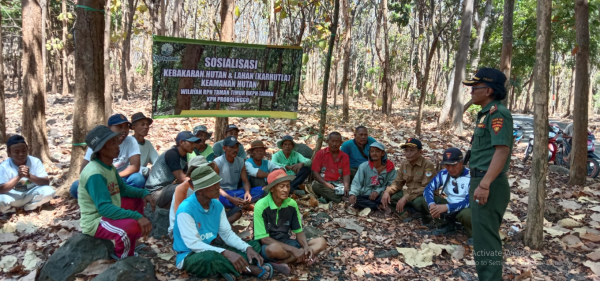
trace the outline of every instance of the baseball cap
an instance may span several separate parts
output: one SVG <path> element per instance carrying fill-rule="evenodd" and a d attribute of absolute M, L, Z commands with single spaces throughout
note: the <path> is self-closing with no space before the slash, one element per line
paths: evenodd
<path fill-rule="evenodd" d="M 108 120 L 108 126 L 118 125 L 123 123 L 127 123 L 130 124 L 130 123 L 124 114 L 115 114 L 111 116 L 110 116 Z"/>
<path fill-rule="evenodd" d="M 239 133 L 239 129 L 236 125 L 232 124 L 229 124 L 226 130 L 226 132 L 233 130 L 238 130 Z"/>
<path fill-rule="evenodd" d="M 493 89 L 496 96 L 496 99 L 501 100 L 505 98 L 506 94 L 505 83 L 507 78 L 503 72 L 497 69 L 493 68 L 482 68 L 470 79 L 464 80 L 463 83 L 464 85 L 471 86 L 477 83 L 485 83 L 489 87 Z"/>
<path fill-rule="evenodd" d="M 207 127 L 204 125 L 200 125 L 193 128 L 193 134 L 196 135 L 199 133 L 197 132 L 205 132 L 209 134 L 209 137 L 212 136 L 213 133 L 208 131 Z"/>
<path fill-rule="evenodd" d="M 385 151 L 385 147 L 382 143 L 378 142 L 375 142 L 371 144 L 370 147 L 375 147 L 383 151 Z"/>
<path fill-rule="evenodd" d="M 20 135 L 14 135 L 10 137 L 9 137 L 6 143 L 7 147 L 7 149 L 11 147 L 10 146 L 20 143 L 26 143 L 25 138 Z"/>
<path fill-rule="evenodd" d="M 443 155 L 443 159 L 440 165 L 455 165 L 460 162 L 462 163 L 463 159 L 463 155 L 460 149 L 453 147 L 452 147 L 445 150 Z"/>
<path fill-rule="evenodd" d="M 85 137 L 85 141 L 87 145 L 93 152 L 90 158 L 91 160 L 95 159 L 98 151 L 100 151 L 107 141 L 120 134 L 115 132 L 106 126 L 102 125 L 98 125 L 91 130 Z"/>
<path fill-rule="evenodd" d="M 180 142 L 183 141 L 187 141 L 196 143 L 201 141 L 201 139 L 196 137 L 189 131 L 183 131 L 179 133 L 178 134 L 176 138 L 176 143 L 178 146 Z"/>
<path fill-rule="evenodd" d="M 192 189 L 194 192 L 203 189 L 207 188 L 221 181 L 222 179 L 213 169 L 208 166 L 203 166 L 197 168 L 193 170 L 190 177 L 193 187 Z"/>
<path fill-rule="evenodd" d="M 419 139 L 413 138 L 409 138 L 405 143 L 401 145 L 401 148 L 412 147 L 417 147 L 419 150 L 422 149 L 422 144 Z"/>
<path fill-rule="evenodd" d="M 225 138 L 223 142 L 223 146 L 234 146 L 240 143 L 238 141 L 235 137 L 231 136 L 229 136 Z"/>
<path fill-rule="evenodd" d="M 154 121 L 150 118 L 145 116 L 142 112 L 138 112 L 138 113 L 133 114 L 131 118 L 132 118 L 131 122 L 132 124 L 140 120 L 147 119 L 151 125 L 153 122 Z"/>

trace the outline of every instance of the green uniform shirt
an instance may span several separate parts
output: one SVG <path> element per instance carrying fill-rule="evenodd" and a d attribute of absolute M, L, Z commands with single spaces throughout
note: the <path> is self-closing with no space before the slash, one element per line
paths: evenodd
<path fill-rule="evenodd" d="M 477 115 L 476 125 L 473 136 L 473 141 L 471 151 L 471 156 L 469 166 L 472 169 L 487 171 L 491 162 L 493 156 L 495 152 L 495 145 L 504 145 L 509 147 L 512 153 L 513 141 L 512 133 L 513 123 L 512 115 L 509 110 L 496 99 L 485 106 Z M 507 172 L 511 158 L 510 153 L 501 172 Z"/>
<path fill-rule="evenodd" d="M 273 199 L 270 191 L 267 196 L 261 199 L 255 204 L 254 215 L 254 239 L 259 240 L 266 237 L 270 237 L 280 242 L 285 243 L 290 237 L 289 231 L 296 233 L 302 232 L 301 216 L 296 201 L 288 197 L 287 199 L 283 200 L 281 207 L 277 207 Z"/>

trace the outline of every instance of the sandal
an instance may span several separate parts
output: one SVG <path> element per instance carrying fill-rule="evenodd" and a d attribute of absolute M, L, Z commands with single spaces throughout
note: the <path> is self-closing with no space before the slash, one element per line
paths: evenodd
<path fill-rule="evenodd" d="M 221 276 L 227 281 L 235 281 L 235 278 L 229 273 L 222 273 Z"/>
<path fill-rule="evenodd" d="M 152 256 L 156 256 L 157 254 L 152 248 L 142 243 L 138 245 L 137 245 L 134 250 L 134 253 L 141 255 Z"/>
<path fill-rule="evenodd" d="M 264 263 L 262 267 L 257 265 L 262 271 L 257 277 L 258 278 L 262 280 L 269 280 L 272 278 L 273 274 L 273 266 L 269 263 Z M 269 270 L 267 273 L 267 269 Z"/>

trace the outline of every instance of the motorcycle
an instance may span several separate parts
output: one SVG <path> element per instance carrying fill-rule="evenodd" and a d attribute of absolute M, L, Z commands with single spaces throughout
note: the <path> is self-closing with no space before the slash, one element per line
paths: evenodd
<path fill-rule="evenodd" d="M 556 153 L 558 149 L 558 146 L 556 141 L 558 137 L 561 130 L 559 126 L 554 123 L 549 124 L 548 147 L 549 148 L 548 153 L 548 161 L 554 161 L 556 157 Z M 535 135 L 531 134 L 525 151 L 525 155 L 523 159 L 523 163 L 527 161 L 533 152 L 534 136 Z"/>
<path fill-rule="evenodd" d="M 595 136 L 588 130 L 587 151 L 587 176 L 591 178 L 596 178 L 600 173 L 600 165 L 599 163 L 600 157 L 594 153 L 595 149 Z M 565 157 L 570 154 L 569 153 L 571 149 L 570 144 L 561 137 L 557 138 L 558 147 L 558 151 L 555 159 L 554 164 L 568 168 L 570 167 L 570 163 L 567 161 L 565 161 Z"/>
<path fill-rule="evenodd" d="M 523 137 L 524 133 L 524 129 L 520 124 L 515 122 L 514 124 L 513 122 L 513 136 L 514 144 L 517 145 L 518 145 Z"/>

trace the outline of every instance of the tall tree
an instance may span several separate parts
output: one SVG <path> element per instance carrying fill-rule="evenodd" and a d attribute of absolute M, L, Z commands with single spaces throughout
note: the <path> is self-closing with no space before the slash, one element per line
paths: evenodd
<path fill-rule="evenodd" d="M 377 55 L 379 59 L 381 67 L 383 71 L 380 81 L 380 88 L 382 103 L 382 112 L 384 115 L 391 114 L 391 103 L 388 99 L 388 95 L 392 94 L 391 88 L 392 84 L 390 77 L 390 68 L 389 45 L 389 41 L 388 13 L 388 0 L 381 0 L 379 4 L 379 11 L 376 15 L 377 19 L 377 26 L 375 35 L 375 44 Z M 381 31 L 383 31 L 383 40 L 379 40 L 381 35 Z"/>
<path fill-rule="evenodd" d="M 105 10 L 104 17 L 105 17 L 103 22 L 104 26 L 103 41 L 103 58 L 107 58 L 103 61 L 104 65 L 103 66 L 104 84 L 107 87 L 103 87 L 104 93 L 104 119 L 107 120 L 112 114 L 112 103 L 113 99 L 112 94 L 112 84 L 110 67 L 111 63 L 110 58 L 111 31 L 111 0 L 105 0 Z"/>
<path fill-rule="evenodd" d="M 534 95 L 534 137 L 538 140 L 545 140 L 548 135 L 548 105 L 550 86 L 550 66 L 551 26 L 552 0 L 537 0 L 537 27 L 536 58 L 534 74 L 535 78 Z M 546 179 L 548 170 L 547 145 L 546 141 L 535 141 L 533 149 L 532 170 L 529 193 L 527 224 L 527 229 L 524 239 L 525 245 L 537 250 L 541 249 L 543 245 L 543 231 Z"/>
<path fill-rule="evenodd" d="M 511 65 L 513 46 L 513 27 L 514 5 L 514 0 L 505 0 L 504 5 L 503 33 L 502 40 L 502 49 L 500 61 L 500 69 L 505 75 L 507 79 L 505 83 L 505 87 L 507 92 L 507 97 L 501 102 L 506 106 L 511 98 L 510 94 L 511 84 Z"/>
<path fill-rule="evenodd" d="M 234 24 L 235 26 L 234 18 L 235 0 L 221 0 L 221 5 L 220 14 L 221 20 L 220 41 L 229 42 L 233 42 L 234 36 Z M 216 117 L 215 128 L 215 142 L 225 138 L 225 131 L 228 125 L 228 117 Z"/>
<path fill-rule="evenodd" d="M 104 90 L 105 86 L 103 30 L 105 22 L 103 13 L 96 11 L 104 10 L 105 0 L 79 0 L 77 10 L 77 20 L 75 24 L 75 56 L 75 80 L 74 107 L 77 111 L 73 118 L 73 145 L 71 151 L 70 167 L 67 176 L 66 184 L 62 187 L 65 192 L 71 182 L 78 178 L 82 160 L 85 153 L 85 136 L 94 126 L 105 123 L 105 108 Z M 81 6 L 91 8 L 95 10 L 85 9 Z"/>
<path fill-rule="evenodd" d="M 454 81 L 452 91 L 452 103 L 451 107 L 452 125 L 458 134 L 462 133 L 463 125 L 463 107 L 464 105 L 462 89 L 462 82 L 465 78 L 466 66 L 468 56 L 471 33 L 474 0 L 464 0 L 463 4 L 459 44 L 459 48 L 456 57 Z"/>
<path fill-rule="evenodd" d="M 345 30 L 344 35 L 343 46 L 342 46 L 344 58 L 342 65 L 343 65 L 342 78 L 340 89 L 342 93 L 343 97 L 342 112 L 342 119 L 345 123 L 349 121 L 349 86 L 348 88 L 349 80 L 349 73 L 351 57 L 352 28 L 354 17 L 355 9 L 350 10 L 350 0 L 341 0 L 341 8 L 344 21 Z"/>
<path fill-rule="evenodd" d="M 334 9 L 333 21 L 330 27 L 330 33 L 335 36 L 330 36 L 327 55 L 326 56 L 325 64 L 322 96 L 320 113 L 319 132 L 316 144 L 314 151 L 313 158 L 317 152 L 321 149 L 323 140 L 324 140 L 325 129 L 327 118 L 327 100 L 328 86 L 330 77 L 331 63 L 334 46 L 336 40 L 335 35 L 337 33 L 338 23 L 340 4 L 340 0 L 335 0 Z"/>
<path fill-rule="evenodd" d="M 587 154 L 587 139 L 589 91 L 589 66 L 590 46 L 589 23 L 589 5 L 588 0 L 575 0 L 575 13 L 576 39 L 578 47 L 576 55 L 576 65 L 574 105 L 573 120 L 573 135 L 572 144 L 570 178 L 568 184 L 573 185 L 581 185 L 585 184 L 587 176 L 587 161 L 586 157 L 579 157 Z"/>
<path fill-rule="evenodd" d="M 63 47 L 61 51 L 62 53 L 62 65 L 61 69 L 62 73 L 62 95 L 64 96 L 68 95 L 69 91 L 68 72 L 68 68 L 67 63 L 68 61 L 66 48 L 68 36 L 68 28 L 67 5 L 67 0 L 62 0 L 61 6 L 62 20 L 62 35 Z"/>
<path fill-rule="evenodd" d="M 1 39 L 0 40 L 0 143 L 4 143 L 6 140 L 6 125 L 5 127 L 6 121 L 5 105 L 4 82 L 4 66 L 3 47 L 3 43 Z M 0 13 L 0 38 L 4 38 L 2 36 L 2 13 Z"/>
<path fill-rule="evenodd" d="M 43 78 L 44 73 L 42 63 L 42 27 L 41 23 L 42 10 L 38 1 L 30 0 L 21 0 L 22 10 L 22 17 L 23 51 L 22 66 L 23 100 L 22 129 L 23 135 L 28 142 L 30 150 L 30 154 L 39 158 L 44 162 L 49 163 L 51 160 L 48 143 L 46 129 L 46 120 L 45 109 L 46 103 L 45 90 L 45 86 Z"/>
<path fill-rule="evenodd" d="M 474 43 L 472 54 L 471 70 L 474 74 L 479 67 L 479 63 L 481 51 L 481 48 L 483 44 L 485 33 L 491 13 L 492 9 L 492 0 L 486 0 L 483 18 L 480 20 L 478 20 L 478 16 L 476 21 L 477 36 Z M 477 16 L 477 13 L 474 14 Z"/>
<path fill-rule="evenodd" d="M 123 15 L 126 19 L 125 22 L 124 31 L 126 35 L 122 43 L 122 48 L 121 52 L 122 56 L 121 61 L 121 85 L 123 93 L 122 98 L 126 100 L 128 99 L 127 73 L 131 67 L 130 55 L 131 37 L 132 26 L 138 0 L 127 0 L 127 12 Z"/>

